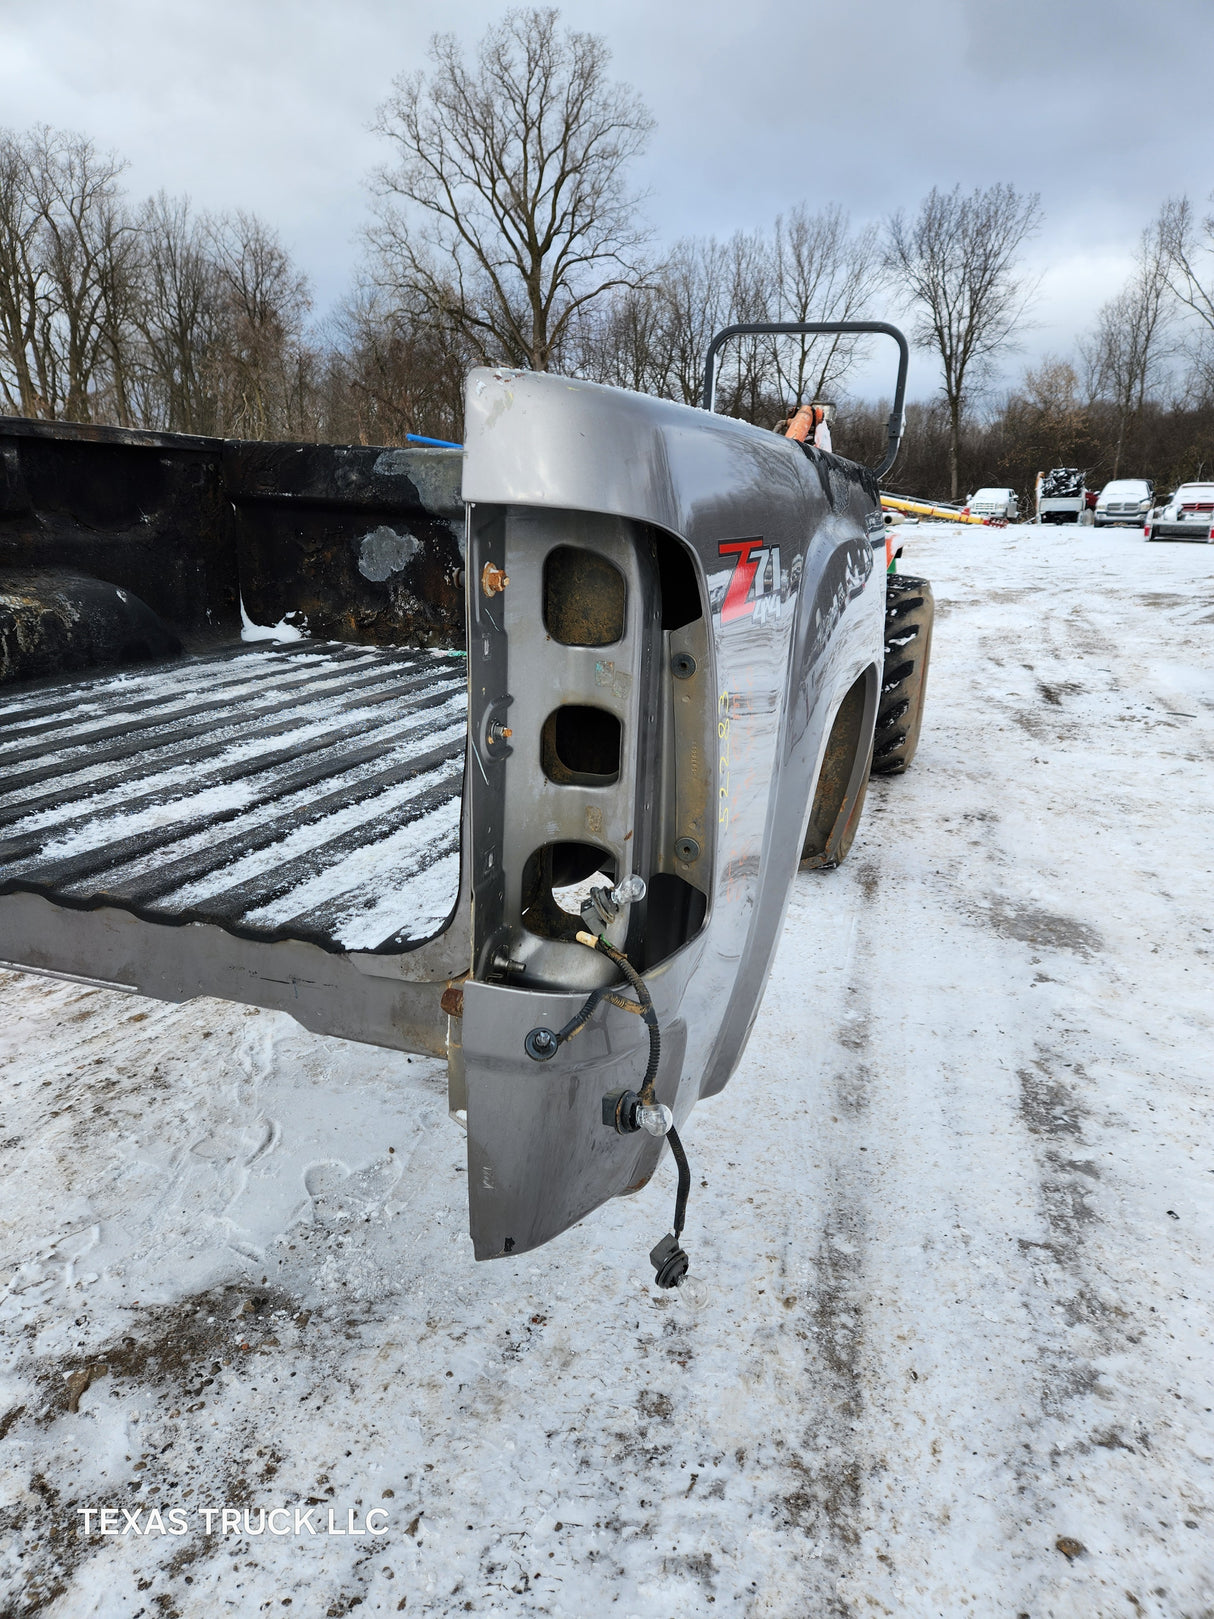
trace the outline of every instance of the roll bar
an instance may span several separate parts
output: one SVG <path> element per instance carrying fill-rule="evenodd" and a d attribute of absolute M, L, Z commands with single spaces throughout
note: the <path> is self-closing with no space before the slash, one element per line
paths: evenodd
<path fill-rule="evenodd" d="M 712 339 L 706 352 L 702 399 L 702 407 L 711 412 L 715 405 L 716 381 L 716 356 L 722 345 L 734 337 L 752 335 L 882 334 L 891 337 L 899 347 L 899 361 L 893 405 L 888 423 L 888 449 L 880 464 L 872 470 L 879 479 L 892 467 L 897 455 L 902 434 L 904 400 L 909 358 L 907 339 L 897 327 L 882 322 L 847 321 L 842 322 L 749 322 L 732 325 L 718 332 Z"/>

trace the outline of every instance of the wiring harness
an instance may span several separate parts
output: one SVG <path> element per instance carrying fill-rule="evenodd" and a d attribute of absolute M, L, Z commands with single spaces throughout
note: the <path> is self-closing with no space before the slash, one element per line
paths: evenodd
<path fill-rule="evenodd" d="M 526 1036 L 525 1047 L 532 1059 L 545 1062 L 586 1027 L 599 1005 L 606 1002 L 643 1019 L 648 1032 L 649 1057 L 639 1090 L 620 1089 L 603 1097 L 603 1123 L 625 1135 L 641 1129 L 669 1141 L 678 1173 L 673 1229 L 649 1253 L 658 1286 L 665 1288 L 681 1286 L 688 1274 L 689 1260 L 681 1245 L 691 1181 L 689 1162 L 669 1108 L 657 1100 L 655 1085 L 661 1054 L 661 1036 L 657 1016 L 646 984 L 626 956 L 603 936 L 579 930 L 576 941 L 610 959 L 636 994 L 635 1001 L 610 986 L 593 989 L 583 1005 L 560 1030 L 534 1029 Z"/>

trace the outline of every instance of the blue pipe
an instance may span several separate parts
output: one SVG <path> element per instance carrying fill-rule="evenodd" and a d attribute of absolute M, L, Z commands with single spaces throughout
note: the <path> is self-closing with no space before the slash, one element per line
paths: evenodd
<path fill-rule="evenodd" d="M 462 444 L 430 437 L 409 433 L 405 435 L 407 442 L 426 446 L 447 448 L 462 449 Z"/>

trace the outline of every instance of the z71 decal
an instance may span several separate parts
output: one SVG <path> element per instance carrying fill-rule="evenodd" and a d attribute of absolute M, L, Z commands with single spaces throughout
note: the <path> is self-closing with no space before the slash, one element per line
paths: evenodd
<path fill-rule="evenodd" d="M 755 615 L 757 607 L 759 620 L 778 610 L 783 584 L 779 546 L 766 547 L 760 537 L 719 542 L 718 556 L 734 559 L 734 567 L 720 608 L 722 625 Z M 769 559 L 771 564 L 769 580 L 768 573 Z"/>

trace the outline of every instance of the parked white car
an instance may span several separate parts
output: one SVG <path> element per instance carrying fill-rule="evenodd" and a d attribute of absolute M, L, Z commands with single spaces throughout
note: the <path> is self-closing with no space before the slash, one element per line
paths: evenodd
<path fill-rule="evenodd" d="M 1187 483 L 1180 486 L 1164 506 L 1155 508 L 1144 521 L 1148 540 L 1167 539 L 1184 539 L 1200 542 L 1208 542 L 1214 522 L 1214 483 Z"/>
<path fill-rule="evenodd" d="M 1095 511 L 1095 526 L 1111 526 L 1125 524 L 1137 527 L 1145 523 L 1154 503 L 1153 484 L 1147 479 L 1121 479 L 1107 483 L 1098 496 Z"/>
<path fill-rule="evenodd" d="M 983 487 L 971 496 L 965 509 L 970 516 L 982 518 L 1002 518 L 1011 521 L 1017 520 L 1019 515 L 1018 498 L 1014 490 L 1004 487 Z"/>

